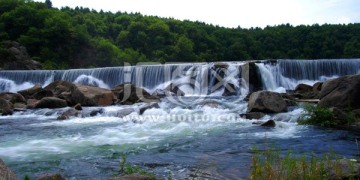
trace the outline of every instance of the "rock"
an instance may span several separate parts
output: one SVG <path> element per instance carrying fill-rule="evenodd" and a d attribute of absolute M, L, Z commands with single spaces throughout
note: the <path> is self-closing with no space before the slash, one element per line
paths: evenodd
<path fill-rule="evenodd" d="M 116 103 L 123 104 L 133 104 L 139 102 L 157 102 L 160 100 L 159 99 L 155 97 L 150 95 L 147 91 L 142 88 L 136 86 L 131 84 L 121 84 L 123 85 L 119 85 L 113 88 L 112 91 L 118 99 L 118 102 Z"/>
<path fill-rule="evenodd" d="M 77 103 L 81 104 L 83 106 L 106 106 L 111 105 L 114 103 L 115 99 L 114 93 L 110 90 L 92 86 L 76 84 L 76 88 L 71 94 L 71 99 L 74 104 Z"/>
<path fill-rule="evenodd" d="M 335 107 L 331 107 L 333 108 L 329 108 L 329 109 L 332 114 L 334 119 L 340 121 L 340 124 L 346 124 L 347 122 L 348 117 L 346 113 L 340 109 Z"/>
<path fill-rule="evenodd" d="M 43 90 L 43 89 L 40 84 L 36 83 L 38 84 L 36 84 L 31 88 L 19 91 L 17 92 L 26 98 L 27 99 L 31 98 L 33 94 L 34 94 Z"/>
<path fill-rule="evenodd" d="M 227 69 L 229 66 L 229 64 L 221 62 L 216 62 L 213 64 L 213 68 L 218 68 Z"/>
<path fill-rule="evenodd" d="M 51 83 L 47 86 L 44 89 L 52 92 L 54 96 L 58 96 L 63 93 L 66 92 L 70 93 L 76 89 L 76 86 L 72 83 L 65 81 L 59 80 L 61 81 L 55 81 Z"/>
<path fill-rule="evenodd" d="M 24 103 L 14 103 L 13 105 L 14 109 L 26 109 L 27 105 Z"/>
<path fill-rule="evenodd" d="M 26 103 L 26 99 L 20 94 L 16 93 L 1 93 L 0 96 L 0 98 L 2 98 L 14 104 L 15 103 Z"/>
<path fill-rule="evenodd" d="M 158 89 L 154 91 L 151 95 L 157 98 L 163 98 L 169 96 L 175 96 L 176 94 L 172 92 L 166 90 Z"/>
<path fill-rule="evenodd" d="M 27 100 L 27 104 L 26 108 L 31 109 L 35 108 L 36 104 L 40 101 L 36 99 L 29 99 Z"/>
<path fill-rule="evenodd" d="M 287 110 L 287 105 L 286 103 L 279 93 L 272 92 L 268 91 L 259 91 L 252 93 L 249 99 L 248 108 L 248 112 L 256 112 L 273 113 L 286 112 Z"/>
<path fill-rule="evenodd" d="M 100 114 L 104 113 L 104 109 L 100 108 L 102 109 L 96 109 L 91 111 L 89 115 L 92 117 L 97 115 Z"/>
<path fill-rule="evenodd" d="M 4 57 L 2 57 L 2 62 L 4 62 L 4 69 L 7 70 L 35 70 L 42 69 L 42 65 L 38 62 L 31 59 L 27 52 L 26 47 L 22 46 L 17 42 L 13 41 L 4 41 L 2 45 L 6 52 L 5 53 Z"/>
<path fill-rule="evenodd" d="M 135 110 L 134 108 L 124 108 L 126 109 L 122 109 L 116 112 L 115 116 L 118 117 L 122 118 L 123 117 L 128 115 L 136 111 Z"/>
<path fill-rule="evenodd" d="M 286 103 L 287 106 L 297 106 L 298 105 L 296 101 L 288 99 L 284 99 Z"/>
<path fill-rule="evenodd" d="M 42 175 L 38 177 L 37 176 L 37 180 L 64 180 L 66 179 L 59 174 L 45 174 L 43 175 Z"/>
<path fill-rule="evenodd" d="M 344 76 L 330 80 L 327 81 L 323 83 L 322 89 L 320 93 L 320 101 L 317 106 L 324 107 L 337 107 L 341 109 L 359 109 L 360 107 L 360 76 L 359 74 L 357 75 L 352 75 Z"/>
<path fill-rule="evenodd" d="M 313 87 L 309 85 L 305 84 L 298 84 L 295 88 L 295 90 L 293 91 L 300 93 L 308 92 L 312 92 L 313 91 Z"/>
<path fill-rule="evenodd" d="M 66 102 L 70 105 L 75 105 L 79 103 L 82 106 L 103 106 L 112 105 L 116 99 L 112 91 L 105 89 L 97 87 L 85 85 L 77 84 L 73 84 L 69 82 L 63 81 L 56 81 L 43 88 L 46 90 L 50 91 L 57 97 L 66 100 Z"/>
<path fill-rule="evenodd" d="M 240 114 L 240 117 L 247 119 L 260 119 L 266 115 L 265 113 L 259 112 L 251 112 L 244 114 Z"/>
<path fill-rule="evenodd" d="M 249 62 L 251 63 L 246 63 L 246 64 L 241 66 L 241 76 L 249 86 L 249 93 L 255 92 L 258 91 L 263 90 L 261 75 L 258 68 L 254 62 Z"/>
<path fill-rule="evenodd" d="M 13 110 L 14 108 L 12 103 L 2 98 L 0 98 L 0 114 L 4 116 L 7 115 L 11 115 L 13 114 Z"/>
<path fill-rule="evenodd" d="M 59 116 L 58 117 L 57 119 L 60 120 L 65 120 L 70 118 L 71 117 L 78 116 L 79 114 L 78 110 L 77 110 L 74 108 L 70 108 L 65 111 Z"/>
<path fill-rule="evenodd" d="M 148 104 L 141 107 L 139 111 L 140 113 L 141 116 L 146 110 L 154 108 L 160 108 L 159 104 L 157 103 L 150 103 L 152 104 Z"/>
<path fill-rule="evenodd" d="M 53 97 L 53 93 L 50 91 L 49 91 L 42 89 L 41 91 L 37 92 L 36 93 L 32 95 L 32 98 L 40 100 L 45 97 Z"/>
<path fill-rule="evenodd" d="M 351 111 L 353 112 L 351 113 L 353 113 L 355 117 L 360 118 L 360 109 L 355 109 Z"/>
<path fill-rule="evenodd" d="M 62 108 L 67 106 L 67 102 L 65 100 L 54 97 L 45 97 L 35 104 L 35 108 Z"/>
<path fill-rule="evenodd" d="M 80 103 L 79 103 L 77 104 L 76 104 L 73 108 L 80 111 L 82 110 L 82 107 Z"/>
<path fill-rule="evenodd" d="M 224 91 L 222 95 L 223 96 L 232 96 L 237 95 L 237 90 L 236 86 L 232 83 L 228 82 L 230 83 L 226 83 L 224 87 Z"/>
<path fill-rule="evenodd" d="M 260 126 L 267 127 L 275 127 L 276 125 L 275 121 L 273 120 L 270 120 L 266 121 L 267 122 L 261 124 Z"/>
<path fill-rule="evenodd" d="M 315 92 L 317 92 L 321 91 L 323 83 L 324 82 L 317 82 L 312 86 L 312 90 Z"/>
<path fill-rule="evenodd" d="M 9 168 L 6 166 L 4 162 L 0 159 L 0 179 L 3 180 L 18 180 L 18 178 L 16 174 Z"/>
<path fill-rule="evenodd" d="M 172 83 L 168 85 L 165 89 L 166 90 L 173 93 L 177 96 L 184 96 L 185 94 L 178 86 Z"/>

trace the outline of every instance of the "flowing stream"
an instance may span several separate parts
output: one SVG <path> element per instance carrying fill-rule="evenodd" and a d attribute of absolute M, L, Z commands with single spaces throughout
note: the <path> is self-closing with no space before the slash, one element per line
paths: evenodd
<path fill-rule="evenodd" d="M 37 109 L 17 112 L 10 116 L 0 116 L 0 158 L 22 178 L 26 174 L 33 178 L 45 173 L 59 173 L 69 179 L 106 179 L 119 172 L 119 164 L 122 155 L 126 155 L 127 162 L 166 178 L 170 176 L 176 179 L 190 178 L 194 174 L 215 179 L 247 179 L 250 171 L 251 158 L 255 147 L 261 150 L 274 146 L 284 153 L 290 150 L 299 155 L 312 152 L 316 155 L 321 156 L 331 151 L 343 157 L 352 158 L 360 154 L 355 138 L 359 135 L 352 132 L 297 125 L 297 121 L 304 110 L 300 107 L 290 107 L 289 112 L 264 116 L 261 120 L 275 119 L 277 124 L 276 128 L 267 128 L 254 124 L 257 120 L 240 118 L 239 114 L 245 113 L 248 105 L 243 99 L 246 95 L 248 86 L 244 81 L 242 75 L 244 62 L 231 62 L 225 72 L 221 73 L 210 64 L 153 65 L 137 67 L 124 67 L 59 71 L 0 71 L 0 87 L 2 92 L 8 91 L 12 92 L 31 87 L 37 82 L 44 86 L 59 79 L 86 84 L 90 84 L 105 88 L 111 88 L 124 82 L 131 82 L 152 91 L 163 88 L 171 83 L 181 84 L 180 88 L 187 94 L 183 97 L 169 97 L 161 99 L 160 108 L 147 109 L 141 116 L 139 110 L 145 103 L 130 105 L 102 107 L 84 107 L 80 115 L 64 121 L 57 120 L 58 116 L 67 109 Z M 354 60 L 328 60 L 314 61 L 284 60 L 274 64 L 263 62 L 255 63 L 262 77 L 264 89 L 278 91 L 291 90 L 300 82 L 312 83 L 341 75 L 360 73 L 360 60 Z M 233 84 L 237 92 L 235 96 L 221 96 L 228 82 Z M 94 111 L 100 112 L 96 116 L 89 115 Z M 300 73 L 306 71 L 318 71 L 315 73 Z M 325 72 L 318 72 L 322 67 Z M 333 66 L 339 66 L 339 68 L 329 68 Z M 310 69 L 311 64 L 316 67 Z"/>

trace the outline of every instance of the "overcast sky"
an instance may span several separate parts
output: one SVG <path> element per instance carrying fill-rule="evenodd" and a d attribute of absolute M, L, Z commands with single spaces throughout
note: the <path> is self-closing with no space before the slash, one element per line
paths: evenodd
<path fill-rule="evenodd" d="M 285 23 L 289 23 L 293 25 L 308 24 L 321 24 L 328 23 L 332 24 L 345 23 L 356 23 L 360 22 L 360 0 L 220 0 L 129 0 L 52 0 L 53 6 L 59 8 L 64 6 L 68 6 L 73 8 L 77 6 L 87 7 L 91 9 L 115 12 L 119 11 L 124 12 L 139 12 L 144 15 L 154 15 L 162 17 L 171 17 L 182 20 L 186 19 L 194 21 L 198 20 L 206 23 L 228 27 L 235 27 L 240 26 L 243 28 L 272 26 Z M 44 2 L 46 0 L 35 0 Z"/>

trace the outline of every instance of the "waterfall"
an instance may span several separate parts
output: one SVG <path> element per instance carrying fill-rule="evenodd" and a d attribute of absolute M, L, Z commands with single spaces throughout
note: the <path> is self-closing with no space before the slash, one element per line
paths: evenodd
<path fill-rule="evenodd" d="M 226 69 L 214 68 L 212 63 L 183 63 L 181 64 L 167 64 L 163 65 L 159 64 L 146 64 L 135 66 L 112 67 L 87 69 L 53 70 L 19 71 L 0 71 L 0 92 L 14 92 L 31 87 L 37 83 L 41 84 L 43 87 L 56 80 L 61 80 L 88 85 L 98 86 L 98 87 L 110 89 L 118 85 L 125 83 L 131 83 L 144 88 L 150 92 L 152 92 L 158 89 L 165 89 L 171 82 L 184 91 L 186 95 L 207 95 L 212 93 L 215 91 L 223 91 L 225 84 L 231 81 L 236 87 L 240 86 L 240 75 L 239 70 L 242 63 L 228 63 L 229 67 Z"/>
<path fill-rule="evenodd" d="M 360 59 L 335 59 L 327 60 L 278 60 L 277 63 L 268 63 L 266 62 L 256 63 L 256 65 L 259 69 L 262 78 L 263 84 L 266 90 L 279 91 L 283 91 L 282 89 L 290 90 L 294 90 L 297 85 L 301 83 L 305 84 L 312 85 L 316 82 L 320 81 L 322 82 L 328 79 L 333 78 L 340 76 L 360 73 Z"/>
<path fill-rule="evenodd" d="M 29 88 L 38 83 L 45 86 L 54 81 L 59 80 L 63 80 L 71 82 L 96 86 L 109 89 L 124 83 L 131 83 L 144 88 L 150 92 L 153 92 L 159 89 L 164 89 L 171 83 L 177 86 L 188 95 L 213 95 L 220 96 L 225 93 L 226 88 L 229 84 L 236 89 L 236 95 L 247 93 L 249 85 L 241 76 L 242 66 L 247 62 L 226 62 L 227 67 L 218 67 L 213 63 L 192 63 L 170 64 L 144 64 L 136 66 L 108 67 L 104 68 L 82 69 L 58 70 L 13 71 L 5 70 L 0 71 L 0 92 L 16 92 L 23 89 Z M 259 61 L 254 64 L 258 67 L 264 89 L 274 91 L 283 92 L 286 90 L 293 90 L 299 83 L 303 83 L 311 85 L 318 81 L 324 81 L 329 78 L 351 74 L 356 74 L 360 73 L 360 59 L 338 59 L 334 60 L 289 60 L 265 61 Z"/>

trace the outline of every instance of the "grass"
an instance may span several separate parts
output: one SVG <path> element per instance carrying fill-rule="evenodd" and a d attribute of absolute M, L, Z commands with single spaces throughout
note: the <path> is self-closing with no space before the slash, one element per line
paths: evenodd
<path fill-rule="evenodd" d="M 292 179 L 303 180 L 342 179 L 345 177 L 347 179 L 358 179 L 359 177 L 352 173 L 356 171 L 355 166 L 355 162 L 347 159 L 340 160 L 337 156 L 332 153 L 327 154 L 320 158 L 317 157 L 313 154 L 298 156 L 295 155 L 289 151 L 286 155 L 282 156 L 279 150 L 277 150 L 274 148 L 270 148 L 264 151 L 260 151 L 256 148 L 254 148 L 255 153 L 252 158 L 252 170 L 249 179 L 254 180 L 264 180 L 262 179 L 271 180 L 294 180 Z M 344 161 L 348 168 L 349 169 L 344 170 Z"/>
<path fill-rule="evenodd" d="M 125 155 L 122 155 L 121 158 L 121 160 L 119 164 L 120 170 L 119 169 L 119 174 L 124 175 L 138 174 L 142 175 L 147 176 L 151 179 L 155 179 L 155 175 L 154 173 L 150 173 L 143 169 L 141 169 L 137 166 L 133 165 L 128 165 L 127 163 L 127 159 Z"/>

